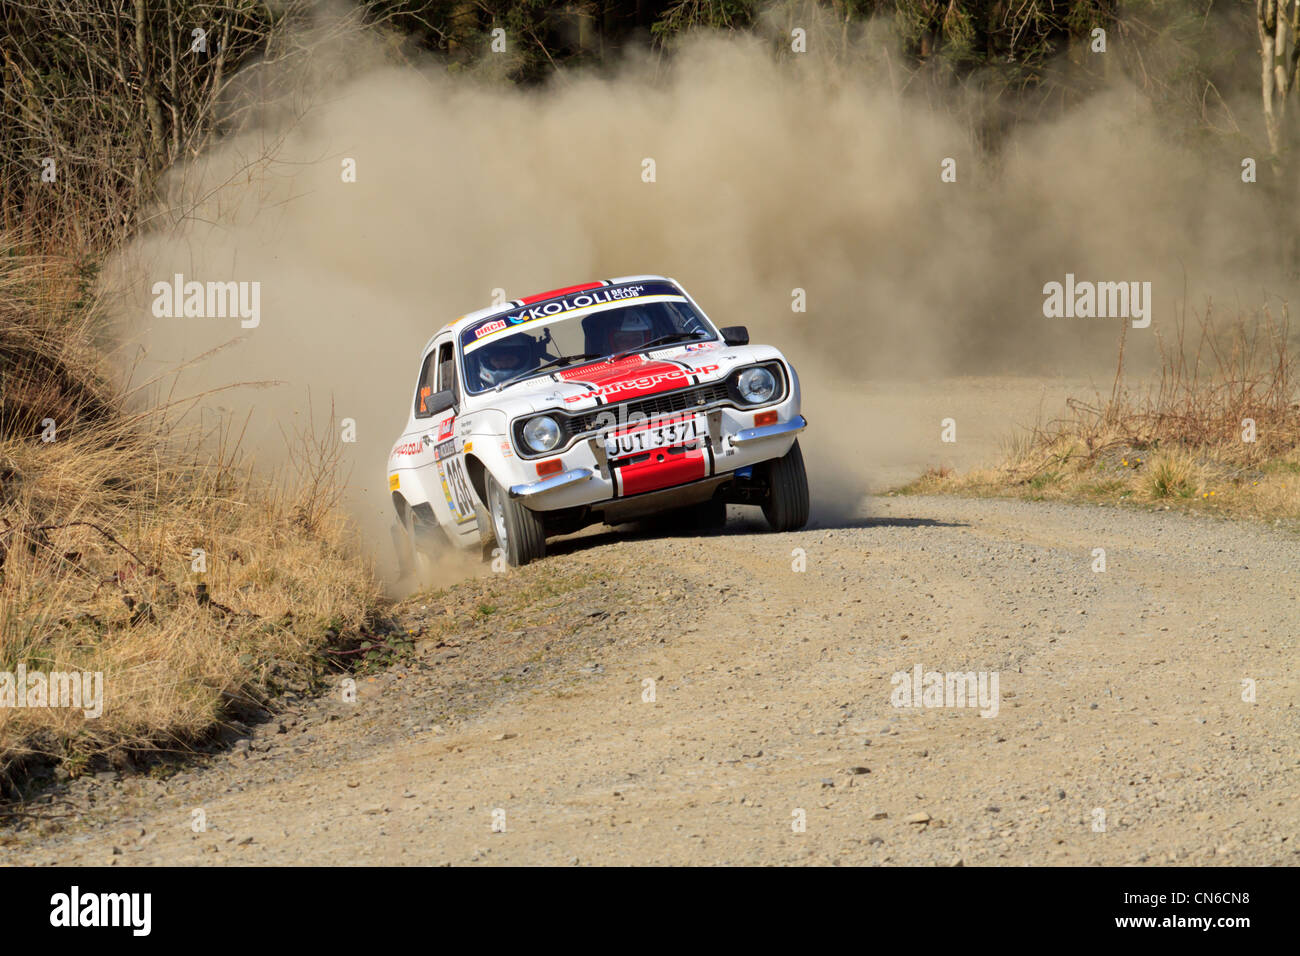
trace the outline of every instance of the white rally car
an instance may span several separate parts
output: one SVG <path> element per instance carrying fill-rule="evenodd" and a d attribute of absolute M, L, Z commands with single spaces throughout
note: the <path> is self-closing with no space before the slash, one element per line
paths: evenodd
<path fill-rule="evenodd" d="M 669 512 L 691 528 L 721 528 L 728 503 L 759 505 L 773 530 L 789 531 L 805 525 L 810 507 L 805 470 L 796 435 L 807 425 L 800 413 L 800 383 L 791 365 L 775 347 L 749 345 L 745 327 L 716 328 L 679 284 L 662 276 L 646 275 L 595 282 L 551 291 L 468 314 L 441 329 L 423 349 L 409 421 L 388 459 L 389 485 L 398 520 L 393 533 L 405 574 L 426 560 L 439 526 L 458 546 L 483 548 L 485 557 L 498 546 L 512 566 L 544 557 L 547 536 L 571 533 L 596 521 L 614 525 Z"/>

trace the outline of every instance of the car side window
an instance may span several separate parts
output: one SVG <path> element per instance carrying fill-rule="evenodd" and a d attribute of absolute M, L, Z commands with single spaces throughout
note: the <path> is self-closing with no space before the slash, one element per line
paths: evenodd
<path fill-rule="evenodd" d="M 454 345 L 451 341 L 441 345 L 438 350 L 438 390 L 450 390 L 456 397 L 456 369 L 454 357 Z"/>
<path fill-rule="evenodd" d="M 426 418 L 431 416 L 432 412 L 427 403 L 436 388 L 435 381 L 435 374 L 437 370 L 436 358 L 438 354 L 436 350 L 430 352 L 426 358 L 422 367 L 417 388 L 415 403 L 415 418 Z"/>

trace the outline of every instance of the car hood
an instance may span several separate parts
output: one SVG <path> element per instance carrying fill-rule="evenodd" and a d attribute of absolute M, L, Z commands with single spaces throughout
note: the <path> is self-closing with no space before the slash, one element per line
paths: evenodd
<path fill-rule="evenodd" d="M 615 362 L 602 360 L 568 368 L 511 386 L 501 391 L 471 397 L 470 404 L 476 409 L 498 409 L 510 415 L 557 408 L 569 411 L 583 411 L 595 407 L 643 398 L 673 390 L 721 380 L 737 367 L 782 358 L 778 350 L 769 346 L 733 346 L 712 342 L 678 346 L 630 356 Z"/>

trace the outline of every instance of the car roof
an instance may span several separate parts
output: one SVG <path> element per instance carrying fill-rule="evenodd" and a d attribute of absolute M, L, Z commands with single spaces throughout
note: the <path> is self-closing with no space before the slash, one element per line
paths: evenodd
<path fill-rule="evenodd" d="M 572 286 L 559 288 L 483 308 L 463 315 L 440 328 L 426 344 L 422 354 L 427 353 L 436 339 L 449 330 L 457 334 L 463 327 L 499 313 L 505 313 L 528 304 L 539 302 L 582 289 L 623 284 L 628 282 L 658 280 L 671 282 L 677 286 L 676 280 L 660 275 L 652 274 L 641 274 L 604 279 Z"/>

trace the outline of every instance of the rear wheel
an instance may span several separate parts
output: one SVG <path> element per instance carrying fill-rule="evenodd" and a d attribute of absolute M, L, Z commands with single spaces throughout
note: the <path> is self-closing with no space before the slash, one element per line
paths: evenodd
<path fill-rule="evenodd" d="M 489 473 L 486 477 L 488 496 L 488 507 L 494 535 L 510 566 L 522 566 L 545 556 L 546 548 L 544 526 L 540 517 L 517 500 L 509 498 L 508 493 Z"/>
<path fill-rule="evenodd" d="M 398 521 L 391 526 L 390 532 L 397 557 L 400 577 L 406 577 L 414 573 L 415 567 L 415 560 L 413 543 L 407 534 L 405 529 Z"/>
<path fill-rule="evenodd" d="M 399 573 L 402 578 L 413 577 L 419 584 L 429 584 L 433 579 L 434 561 L 432 552 L 433 548 L 428 536 L 417 523 L 412 509 L 408 506 L 403 506 L 399 512 L 398 519 L 390 530 L 397 555 L 399 567 Z"/>
<path fill-rule="evenodd" d="M 772 530 L 780 532 L 797 530 L 807 523 L 809 512 L 809 498 L 805 468 L 799 444 L 797 439 L 784 457 L 764 463 L 769 494 L 763 506 L 763 513 Z"/>

